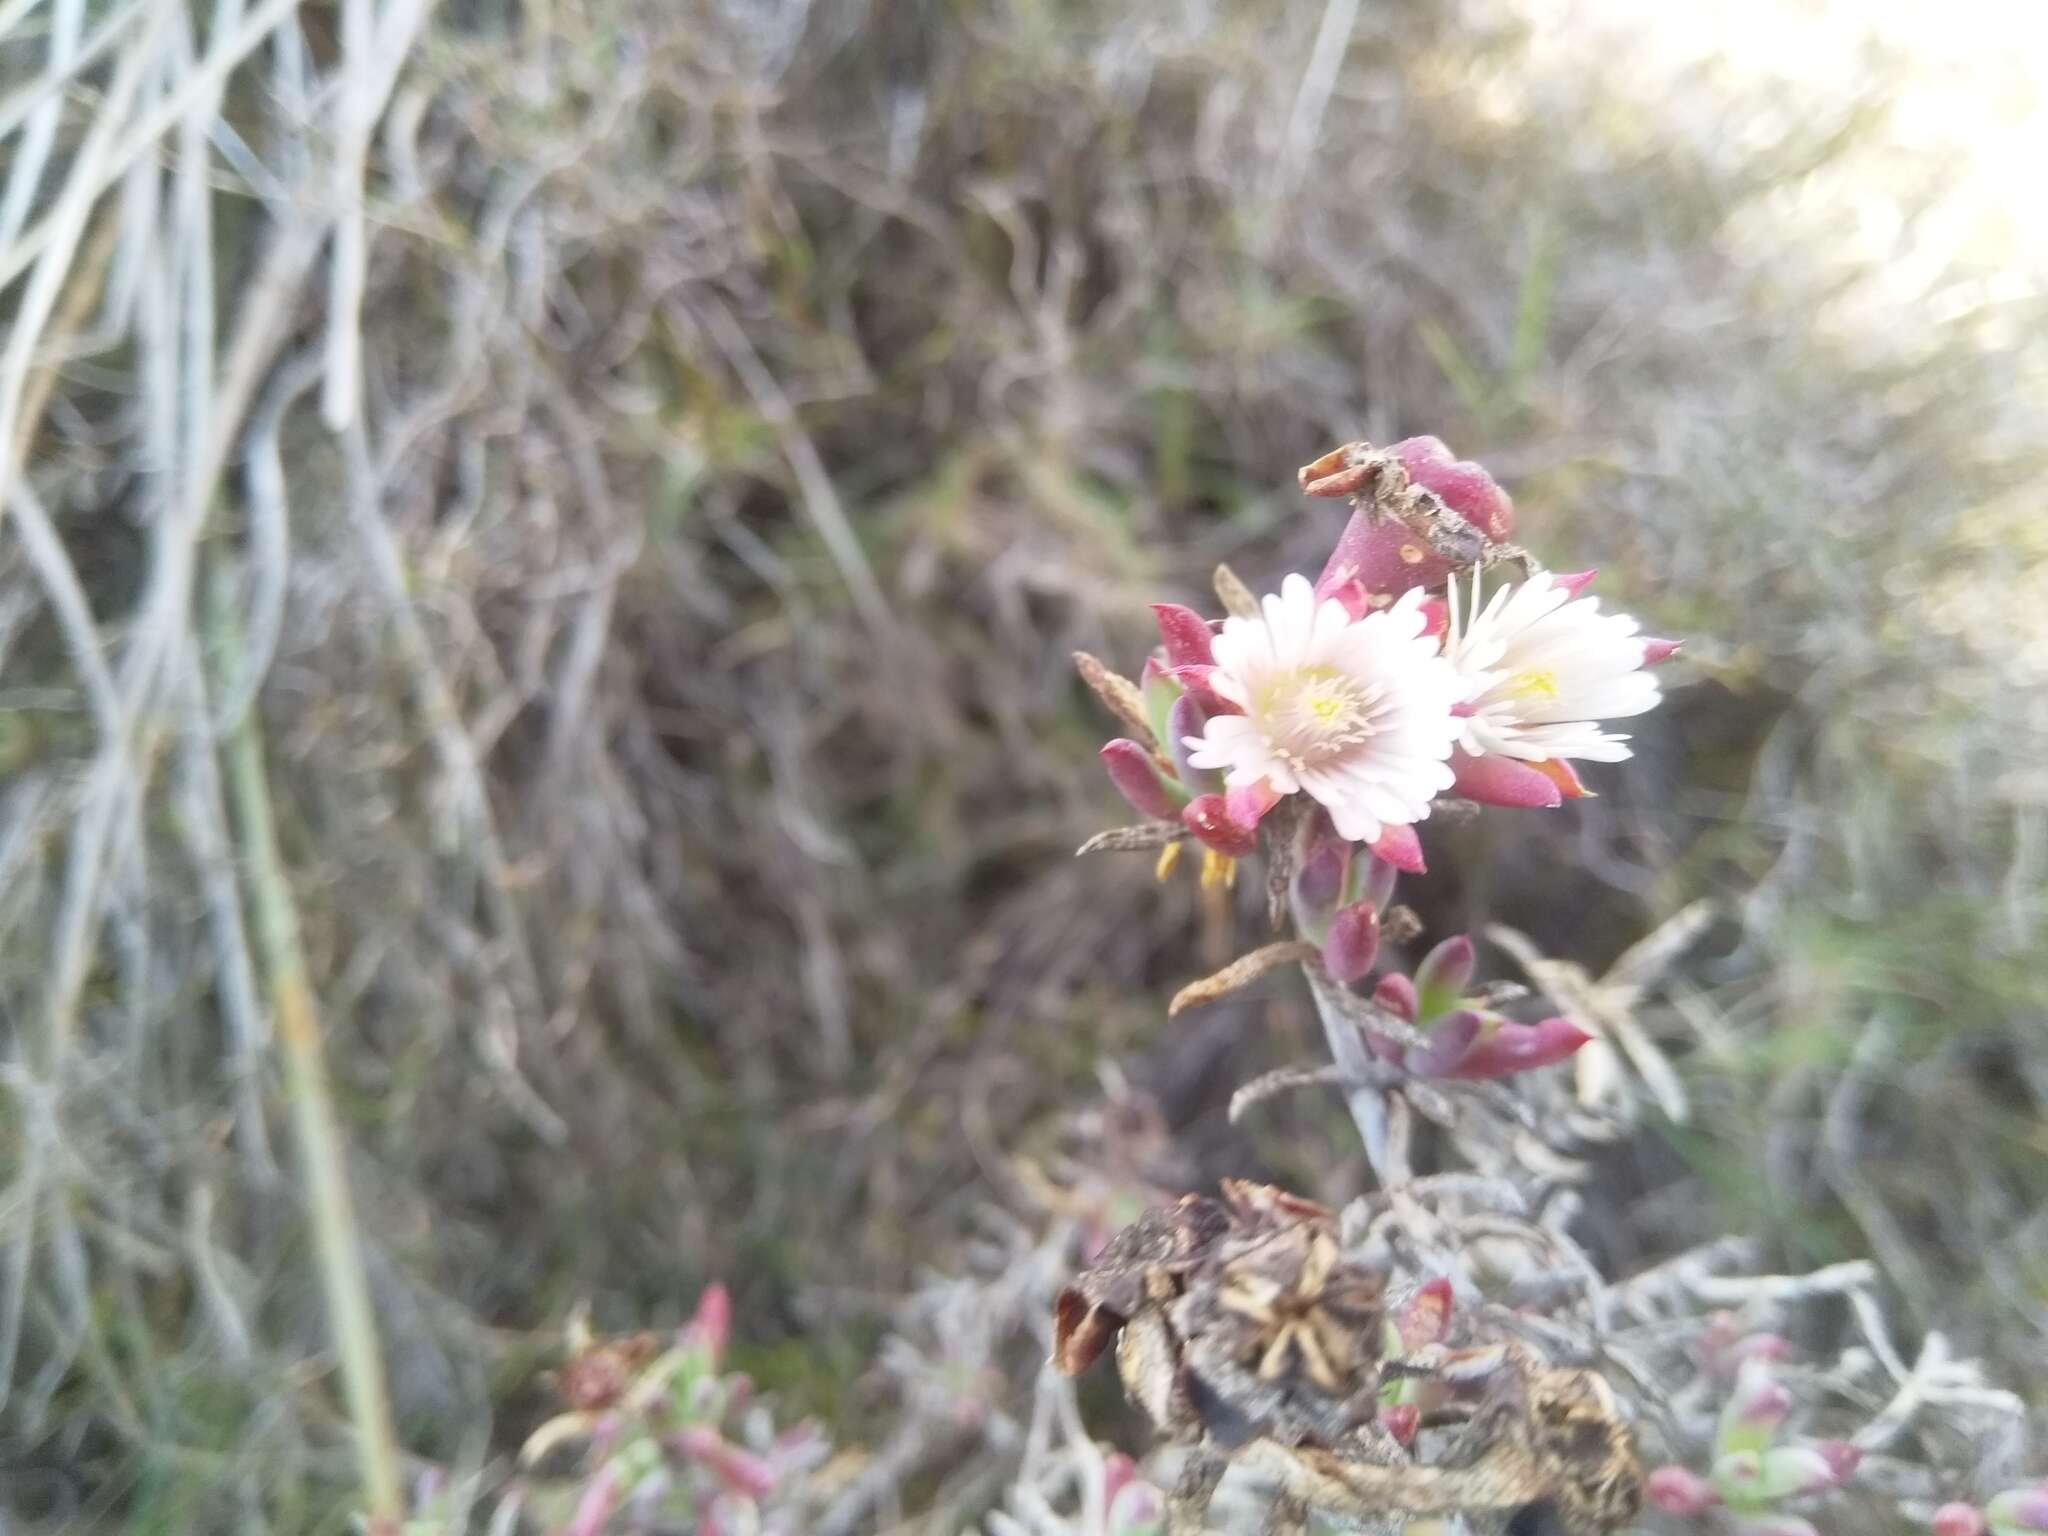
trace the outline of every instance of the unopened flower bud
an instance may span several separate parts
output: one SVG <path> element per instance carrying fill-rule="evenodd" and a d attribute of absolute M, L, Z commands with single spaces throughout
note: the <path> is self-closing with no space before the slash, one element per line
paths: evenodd
<path fill-rule="evenodd" d="M 1732 1380 L 1743 1362 L 1753 1356 L 1772 1362 L 1789 1358 L 1793 1349 L 1791 1342 L 1781 1335 L 1764 1332 L 1743 1332 L 1740 1318 L 1735 1313 L 1723 1311 L 1713 1314 L 1695 1346 L 1698 1361 L 1704 1371 L 1717 1380 Z"/>
<path fill-rule="evenodd" d="M 1339 538 L 1315 589 L 1318 597 L 1336 597 L 1361 609 L 1376 599 L 1382 602 L 1412 587 L 1440 585 L 1453 570 L 1452 562 L 1430 549 L 1416 532 L 1369 504 L 1356 510 Z M 1456 460 L 1440 440 L 1425 436 L 1394 443 L 1384 453 L 1397 462 L 1410 482 L 1432 493 L 1492 543 L 1510 538 L 1514 516 L 1513 502 L 1484 468 L 1473 462 Z M 1310 495 L 1373 494 L 1368 471 L 1355 462 L 1363 455 L 1349 446 L 1324 456 L 1301 472 L 1304 488 Z"/>
<path fill-rule="evenodd" d="M 1762 1453 L 1760 1476 L 1753 1495 L 1760 1500 L 1769 1501 L 1821 1492 L 1838 1485 L 1854 1466 L 1857 1458 L 1849 1458 L 1845 1469 L 1841 1460 L 1830 1456 L 1816 1445 L 1781 1446 Z"/>
<path fill-rule="evenodd" d="M 1935 1513 L 1931 1527 L 1934 1536 L 1986 1536 L 1988 1525 L 1983 1512 L 1969 1504 L 1957 1501 L 1943 1505 Z"/>
<path fill-rule="evenodd" d="M 1682 649 L 1683 642 L 1679 640 L 1649 638 L 1644 640 L 1644 666 L 1655 666 L 1669 659 Z"/>
<path fill-rule="evenodd" d="M 1732 1393 L 1722 1412 L 1715 1447 L 1721 1455 L 1742 1451 L 1762 1451 L 1790 1411 L 1791 1393 L 1773 1377 L 1768 1359 L 1752 1357 L 1742 1362 Z"/>
<path fill-rule="evenodd" d="M 1454 1302 L 1453 1289 L 1448 1278 L 1439 1275 L 1419 1287 L 1408 1299 L 1397 1316 L 1396 1327 L 1403 1351 L 1412 1353 L 1442 1340 L 1448 1329 Z"/>
<path fill-rule="evenodd" d="M 1377 957 L 1380 943 L 1380 919 L 1377 909 L 1366 903 L 1358 903 L 1339 910 L 1332 919 L 1323 950 L 1324 962 L 1333 977 L 1346 984 L 1358 981 L 1370 972 Z"/>
<path fill-rule="evenodd" d="M 1103 1466 L 1103 1496 L 1105 1504 L 1113 1501 L 1117 1493 L 1127 1484 L 1139 1480 L 1140 1472 L 1135 1460 L 1124 1452 L 1116 1451 L 1105 1455 Z"/>
<path fill-rule="evenodd" d="M 1984 1512 L 1993 1536 L 2031 1536 L 2048 1531 L 2048 1485 L 2004 1491 L 1987 1502 Z"/>
<path fill-rule="evenodd" d="M 1719 1455 L 1711 1468 L 1710 1479 L 1716 1491 L 1724 1501 L 1737 1505 L 1746 1505 L 1759 1501 L 1763 1475 L 1762 1455 L 1756 1450 L 1739 1450 Z"/>
<path fill-rule="evenodd" d="M 1165 1504 L 1160 1491 L 1149 1482 L 1138 1479 L 1125 1482 L 1108 1501 L 1106 1522 L 1109 1536 L 1157 1536 L 1164 1526 Z"/>
<path fill-rule="evenodd" d="M 1721 1362 L 1723 1370 L 1731 1376 L 1739 1372 L 1744 1362 L 1752 1358 L 1775 1363 L 1789 1358 L 1794 1349 L 1790 1340 L 1781 1335 L 1767 1332 L 1755 1332 L 1743 1335 L 1729 1345 Z"/>
<path fill-rule="evenodd" d="M 1687 1468 L 1675 1464 L 1658 1467 L 1648 1477 L 1646 1491 L 1649 1503 L 1668 1513 L 1685 1516 L 1700 1514 L 1719 1505 L 1722 1499 L 1709 1481 Z"/>
<path fill-rule="evenodd" d="M 1848 1441 L 1835 1439 L 1815 1442 L 1814 1447 L 1827 1461 L 1834 1480 L 1839 1483 L 1850 1478 L 1861 1464 L 1864 1454 L 1863 1449 Z"/>
<path fill-rule="evenodd" d="M 1390 973 L 1380 978 L 1373 991 L 1373 1001 L 1382 1008 L 1406 1022 L 1413 1023 L 1417 1017 L 1417 995 L 1413 982 L 1404 974 Z"/>
<path fill-rule="evenodd" d="M 1117 738 L 1104 745 L 1099 754 L 1113 785 L 1139 814 L 1153 819 L 1169 819 L 1177 813 L 1178 805 L 1162 781 L 1152 753 L 1136 742 L 1125 738 Z"/>
<path fill-rule="evenodd" d="M 1378 1423 L 1400 1446 L 1407 1447 L 1412 1443 L 1419 1429 L 1420 1419 L 1420 1408 L 1414 1403 L 1402 1403 L 1382 1407 L 1378 1413 Z"/>

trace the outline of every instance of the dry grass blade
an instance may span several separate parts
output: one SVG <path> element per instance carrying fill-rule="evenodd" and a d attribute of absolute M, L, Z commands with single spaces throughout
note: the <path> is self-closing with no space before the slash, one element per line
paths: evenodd
<path fill-rule="evenodd" d="M 1228 614 L 1237 618 L 1256 621 L 1260 616 L 1259 602 L 1253 592 L 1227 564 L 1218 564 L 1212 575 L 1212 585 L 1219 601 Z"/>
<path fill-rule="evenodd" d="M 227 778 L 235 810 L 257 936 L 266 970 L 276 1035 L 281 1054 L 330 1324 L 361 1462 L 365 1512 L 373 1525 L 395 1528 L 405 1512 L 389 1395 L 347 1173 L 345 1141 L 335 1115 L 318 1012 L 299 936 L 299 918 L 280 854 L 254 714 L 245 715 L 227 743 Z"/>

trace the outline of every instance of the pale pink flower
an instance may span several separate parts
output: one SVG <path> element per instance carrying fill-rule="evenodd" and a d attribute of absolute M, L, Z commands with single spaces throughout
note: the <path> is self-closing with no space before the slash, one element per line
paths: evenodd
<path fill-rule="evenodd" d="M 1448 588 L 1449 618 L 1442 651 L 1462 677 L 1461 703 L 1468 711 L 1458 746 L 1473 757 L 1496 755 L 1532 763 L 1571 759 L 1612 762 L 1631 756 L 1626 736 L 1604 732 L 1599 722 L 1641 714 L 1655 707 L 1662 697 L 1655 677 L 1644 669 L 1659 657 L 1632 617 L 1599 612 L 1599 599 L 1575 595 L 1587 578 L 1561 578 L 1544 573 L 1495 589 L 1482 607 L 1479 575 L 1475 570 L 1466 602 L 1455 579 Z"/>
<path fill-rule="evenodd" d="M 1337 600 L 1318 600 L 1305 577 L 1290 574 L 1279 595 L 1265 597 L 1259 619 L 1229 617 L 1213 640 L 1212 692 L 1244 712 L 1211 717 L 1200 737 L 1187 737 L 1193 767 L 1224 771 L 1228 788 L 1262 786 L 1275 796 L 1303 793 L 1327 808 L 1339 837 L 1371 844 L 1389 827 L 1406 826 L 1427 817 L 1431 801 L 1453 781 L 1447 761 L 1463 724 L 1452 712 L 1466 692 L 1466 682 L 1440 654 L 1438 640 L 1428 633 L 1420 591 L 1410 591 L 1389 607 L 1356 618 Z"/>

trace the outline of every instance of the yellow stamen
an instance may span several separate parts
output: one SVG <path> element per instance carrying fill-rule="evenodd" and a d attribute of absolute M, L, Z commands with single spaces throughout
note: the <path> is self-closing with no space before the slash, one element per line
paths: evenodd
<path fill-rule="evenodd" d="M 1546 669 L 1533 669 L 1516 675 L 1508 685 L 1507 692 L 1514 698 L 1529 700 L 1541 698 L 1554 699 L 1559 696 L 1559 686 L 1554 672 Z"/>
<path fill-rule="evenodd" d="M 1201 888 L 1234 887 L 1238 861 L 1205 847 L 1200 880 Z"/>
<path fill-rule="evenodd" d="M 1176 869 L 1181 858 L 1183 845 L 1178 840 L 1167 844 L 1162 848 L 1155 864 L 1155 880 L 1161 882 L 1168 880 Z"/>
<path fill-rule="evenodd" d="M 1351 700 L 1331 690 L 1323 689 L 1310 694 L 1307 700 L 1307 708 L 1318 722 L 1327 725 L 1337 721 L 1344 717 L 1351 707 Z"/>

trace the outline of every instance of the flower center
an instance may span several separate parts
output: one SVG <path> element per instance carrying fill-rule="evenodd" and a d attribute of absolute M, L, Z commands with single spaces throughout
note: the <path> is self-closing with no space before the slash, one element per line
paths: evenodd
<path fill-rule="evenodd" d="M 1508 697 L 1525 702 L 1556 699 L 1561 691 L 1554 671 L 1547 669 L 1530 669 L 1517 674 L 1509 680 L 1504 689 Z"/>
<path fill-rule="evenodd" d="M 1378 729 L 1376 717 L 1383 696 L 1380 686 L 1367 684 L 1330 668 L 1303 668 L 1272 680 L 1254 703 L 1274 756 L 1295 769 L 1323 764 L 1366 742 Z"/>

